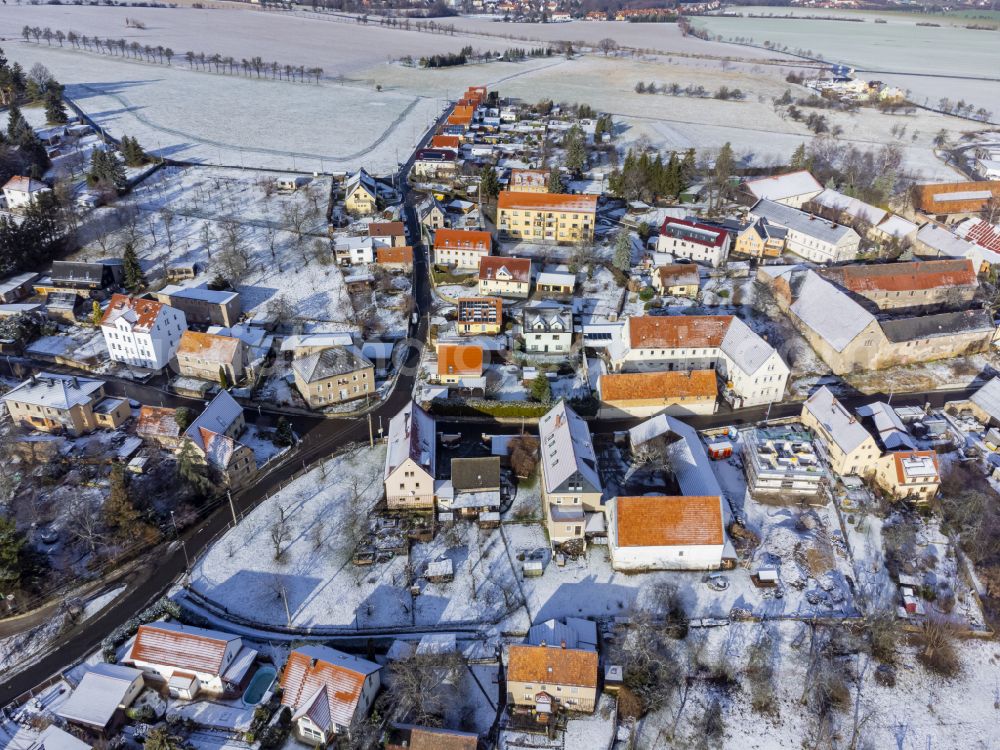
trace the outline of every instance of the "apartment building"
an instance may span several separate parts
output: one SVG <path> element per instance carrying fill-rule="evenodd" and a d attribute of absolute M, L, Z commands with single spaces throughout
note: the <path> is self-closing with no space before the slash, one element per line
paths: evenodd
<path fill-rule="evenodd" d="M 321 408 L 368 396 L 375 393 L 375 375 L 374 366 L 355 346 L 341 346 L 322 349 L 294 359 L 292 364 L 295 386 L 310 408 Z"/>
<path fill-rule="evenodd" d="M 728 256 L 730 245 L 730 236 L 728 232 L 718 227 L 667 217 L 661 227 L 660 234 L 657 240 L 657 252 L 672 254 L 673 258 L 687 259 L 714 267 L 718 267 L 723 264 Z"/>
<path fill-rule="evenodd" d="M 766 219 L 769 225 L 775 225 L 786 229 L 785 250 L 817 263 L 838 263 L 855 259 L 860 249 L 860 236 L 852 229 L 828 220 L 822 219 L 789 206 L 767 200 L 760 200 L 749 211 L 754 220 Z"/>
<path fill-rule="evenodd" d="M 814 431 L 825 448 L 828 460 L 833 471 L 840 476 L 855 475 L 866 477 L 872 475 L 875 471 L 881 452 L 875 440 L 852 413 L 838 401 L 827 387 L 823 386 L 809 397 L 803 405 L 801 416 L 802 423 Z"/>
<path fill-rule="evenodd" d="M 492 240 L 490 233 L 486 231 L 441 228 L 435 231 L 433 247 L 434 251 L 434 263 L 441 266 L 453 267 L 461 270 L 478 271 L 481 259 L 491 254 Z"/>
<path fill-rule="evenodd" d="M 597 196 L 564 194 L 534 193 L 504 191 L 500 193 L 497 206 L 497 227 L 501 236 L 532 242 L 566 243 L 575 244 L 592 241 L 596 222 Z"/>
<path fill-rule="evenodd" d="M 160 302 L 114 294 L 106 308 L 100 324 L 111 359 L 129 365 L 158 371 L 166 366 L 177 350 L 182 334 L 187 328 L 186 316 L 183 312 Z"/>

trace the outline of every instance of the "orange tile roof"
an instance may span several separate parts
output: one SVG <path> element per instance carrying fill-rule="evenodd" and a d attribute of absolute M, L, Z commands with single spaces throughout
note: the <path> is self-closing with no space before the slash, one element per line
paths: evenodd
<path fill-rule="evenodd" d="M 498 210 L 513 209 L 563 211 L 585 212 L 596 212 L 597 196 L 593 195 L 560 194 L 552 193 L 534 193 L 510 191 L 503 191 L 499 194 L 498 203 Z"/>
<path fill-rule="evenodd" d="M 566 686 L 597 687 L 598 654 L 594 651 L 518 644 L 510 646 L 508 654 L 507 681 Z"/>
<path fill-rule="evenodd" d="M 350 727 L 366 677 L 363 673 L 312 656 L 308 653 L 298 649 L 291 652 L 283 670 L 280 682 L 282 690 L 281 702 L 298 713 L 305 712 L 321 729 L 328 730 L 335 724 Z"/>
<path fill-rule="evenodd" d="M 236 357 L 240 342 L 236 337 L 218 335 L 187 330 L 182 334 L 177 351 L 178 355 L 190 355 L 227 363 L 232 362 Z"/>
<path fill-rule="evenodd" d="M 438 375 L 461 375 L 478 377 L 482 374 L 483 358 L 483 351 L 481 347 L 473 345 L 461 345 L 443 344 L 438 347 Z"/>
<path fill-rule="evenodd" d="M 488 253 L 491 249 L 492 241 L 491 234 L 487 231 L 440 228 L 436 230 L 434 237 L 434 245 L 435 249 L 441 248 L 446 249 L 475 249 L 484 250 Z"/>
<path fill-rule="evenodd" d="M 975 285 L 977 283 L 975 269 L 972 261 L 966 258 L 848 266 L 837 268 L 830 273 L 839 278 L 843 286 L 851 291 L 862 293 L 868 291 L 900 291 L 925 290 L 943 287 Z"/>
<path fill-rule="evenodd" d="M 600 394 L 603 401 L 622 401 L 677 398 L 686 397 L 708 397 L 715 398 L 717 394 L 717 380 L 715 370 L 693 370 L 691 371 L 669 371 L 640 373 L 606 374 L 600 376 Z"/>
<path fill-rule="evenodd" d="M 180 428 L 175 419 L 175 409 L 171 408 L 143 405 L 140 410 L 136 428 L 136 434 L 141 435 L 171 437 L 179 437 L 181 433 Z"/>
<path fill-rule="evenodd" d="M 446 148 L 457 149 L 461 146 L 461 140 L 458 136 L 452 135 L 434 135 L 430 143 L 430 149 Z"/>
<path fill-rule="evenodd" d="M 981 210 L 987 201 L 987 197 L 967 197 L 971 194 L 989 192 L 995 198 L 1000 198 L 1000 181 L 972 181 L 964 182 L 921 184 L 915 186 L 915 203 L 918 210 L 931 214 L 976 212 Z M 944 197 L 950 194 L 964 194 L 951 199 Z M 940 197 L 935 201 L 935 195 Z"/>
<path fill-rule="evenodd" d="M 682 283 L 687 284 L 699 284 L 699 275 L 697 266 L 693 264 L 666 264 L 656 268 L 655 270 L 659 277 L 662 285 L 669 286 L 678 280 L 683 280 Z"/>
<path fill-rule="evenodd" d="M 459 733 L 444 729 L 438 729 L 419 727 L 413 727 L 409 736 L 409 750 L 477 750 L 478 744 L 478 735 L 469 733 Z"/>
<path fill-rule="evenodd" d="M 479 281 L 496 280 L 498 271 L 505 267 L 512 277 L 510 281 L 521 282 L 530 282 L 531 274 L 531 259 L 525 258 L 494 256 L 482 256 L 479 261 Z"/>
<path fill-rule="evenodd" d="M 705 347 L 712 348 L 721 346 L 733 316 L 642 316 L 631 318 L 628 323 L 629 327 L 630 344 L 632 348 L 684 348 Z"/>
<path fill-rule="evenodd" d="M 102 325 L 108 324 L 113 319 L 117 319 L 122 311 L 130 310 L 135 313 L 137 318 L 132 327 L 137 330 L 148 330 L 154 325 L 161 309 L 165 306 L 157 301 L 130 297 L 126 295 L 116 293 L 112 297 L 105 311 L 101 321 Z"/>
<path fill-rule="evenodd" d="M 412 246 L 401 246 L 397 247 L 376 247 L 376 262 L 380 264 L 407 263 L 413 264 L 413 250 Z"/>
<path fill-rule="evenodd" d="M 717 496 L 626 496 L 616 498 L 617 546 L 622 547 L 697 545 L 720 545 L 724 543 L 724 537 L 721 498 Z"/>
<path fill-rule="evenodd" d="M 475 107 L 471 105 L 461 106 L 463 105 L 456 105 L 452 111 L 451 116 L 456 117 L 468 117 L 470 118 L 474 115 Z"/>

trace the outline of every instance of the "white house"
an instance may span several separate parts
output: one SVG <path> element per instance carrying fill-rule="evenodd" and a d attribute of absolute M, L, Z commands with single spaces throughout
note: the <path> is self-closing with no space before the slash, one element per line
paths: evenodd
<path fill-rule="evenodd" d="M 747 181 L 744 186 L 755 199 L 772 201 L 788 206 L 798 208 L 821 193 L 823 189 L 822 185 L 807 171 L 802 170 L 794 172 Z"/>
<path fill-rule="evenodd" d="M 13 211 L 24 209 L 36 200 L 42 194 L 51 192 L 49 186 L 44 183 L 26 176 L 13 176 L 3 185 L 3 195 L 8 209 Z"/>
<path fill-rule="evenodd" d="M 719 267 L 727 258 L 731 242 L 729 233 L 717 227 L 668 217 L 664 220 L 657 242 L 657 252 L 668 253 L 675 258 L 684 258 L 715 267 Z"/>
<path fill-rule="evenodd" d="M 243 646 L 241 637 L 231 634 L 183 625 L 175 622 L 158 622 L 140 626 L 130 649 L 123 662 L 139 669 L 159 681 L 165 682 L 172 697 L 191 700 L 204 692 L 218 696 L 238 689 L 254 663 L 258 651 Z"/>
<path fill-rule="evenodd" d="M 819 218 L 790 206 L 769 200 L 760 200 L 749 211 L 754 220 L 765 219 L 768 223 L 787 229 L 786 242 L 786 250 L 818 263 L 832 263 L 848 261 L 856 258 L 860 248 L 860 236 L 852 229 L 828 220 Z"/>
<path fill-rule="evenodd" d="M 177 350 L 181 336 L 187 328 L 186 318 L 182 311 L 156 301 L 114 294 L 101 320 L 101 328 L 111 359 L 134 366 L 155 370 L 160 370 L 166 366 Z"/>
<path fill-rule="evenodd" d="M 436 428 L 434 418 L 418 405 L 411 401 L 390 421 L 384 475 L 384 481 L 387 503 L 390 510 L 403 509 L 432 509 L 434 504 L 435 457 L 436 453 Z"/>
<path fill-rule="evenodd" d="M 368 265 L 374 263 L 376 255 L 375 242 L 372 237 L 364 236 L 346 236 L 337 238 L 334 243 L 334 253 L 337 263 L 341 265 Z"/>
<path fill-rule="evenodd" d="M 783 396 L 790 370 L 773 347 L 735 316 L 643 316 L 630 318 L 622 328 L 620 337 L 607 348 L 612 367 L 616 372 L 648 372 L 664 370 L 715 370 L 723 384 L 720 390 L 724 398 L 736 408 L 780 401 Z"/>
<path fill-rule="evenodd" d="M 282 690 L 281 703 L 291 709 L 293 726 L 297 738 L 308 745 L 324 747 L 336 736 L 348 732 L 356 718 L 366 717 L 380 686 L 380 666 L 371 662 L 327 647 L 310 645 L 301 647 L 291 652 L 282 672 L 280 683 Z"/>
<path fill-rule="evenodd" d="M 523 316 L 523 334 L 526 352 L 539 353 L 565 353 L 571 350 L 573 332 L 572 315 L 568 308 L 552 301 L 544 301 L 524 307 Z"/>
<path fill-rule="evenodd" d="M 722 563 L 725 539 L 721 496 L 624 496 L 614 498 L 609 504 L 609 550 L 613 569 L 624 571 L 679 569 L 690 570 L 718 569 Z"/>

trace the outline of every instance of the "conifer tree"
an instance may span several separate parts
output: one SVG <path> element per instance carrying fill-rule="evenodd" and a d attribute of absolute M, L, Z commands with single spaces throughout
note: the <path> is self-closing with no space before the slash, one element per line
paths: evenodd
<path fill-rule="evenodd" d="M 133 242 L 130 241 L 126 243 L 123 255 L 123 281 L 126 288 L 133 292 L 138 291 L 146 286 L 146 280 L 137 256 L 136 250 Z"/>

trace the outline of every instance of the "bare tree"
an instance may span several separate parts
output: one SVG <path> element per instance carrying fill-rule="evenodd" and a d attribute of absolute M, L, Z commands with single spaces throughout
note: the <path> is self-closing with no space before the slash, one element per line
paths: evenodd
<path fill-rule="evenodd" d="M 614 39 L 608 38 L 603 38 L 598 43 L 598 47 L 606 57 L 609 53 L 618 49 L 618 43 Z"/>
<path fill-rule="evenodd" d="M 173 245 L 173 236 L 172 227 L 176 217 L 172 210 L 166 208 L 160 209 L 160 217 L 168 247 L 168 249 L 172 249 Z"/>
<path fill-rule="evenodd" d="M 459 653 L 449 653 L 416 655 L 392 662 L 388 668 L 386 697 L 387 713 L 393 720 L 434 727 L 443 725 L 445 711 L 458 699 L 462 675 L 465 665 Z"/>
<path fill-rule="evenodd" d="M 291 531 L 288 520 L 286 509 L 279 504 L 277 507 L 277 512 L 268 530 L 269 538 L 271 542 L 273 551 L 273 559 L 277 561 L 281 560 L 285 551 L 284 545 L 291 540 Z"/>
<path fill-rule="evenodd" d="M 266 309 L 267 316 L 279 326 L 291 322 L 295 316 L 294 308 L 288 300 L 283 294 L 279 294 L 268 301 Z"/>

